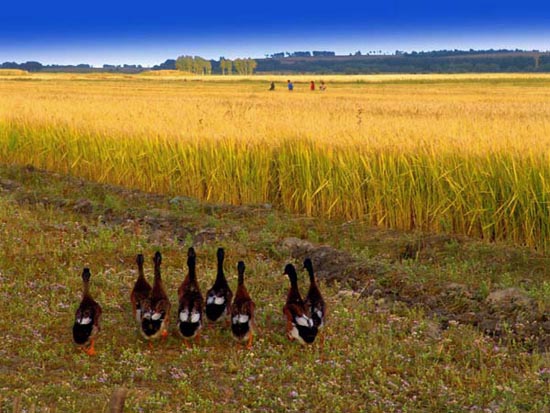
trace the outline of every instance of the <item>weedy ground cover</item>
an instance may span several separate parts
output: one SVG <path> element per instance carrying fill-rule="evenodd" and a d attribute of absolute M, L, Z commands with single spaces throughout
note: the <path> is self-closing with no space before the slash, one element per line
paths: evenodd
<path fill-rule="evenodd" d="M 15 400 L 28 411 L 103 412 L 115 386 L 128 388 L 126 407 L 129 412 L 265 411 L 358 412 L 545 412 L 549 406 L 549 356 L 516 340 L 503 344 L 465 322 L 447 323 L 422 302 L 408 303 L 361 292 L 373 281 L 396 289 L 401 285 L 414 285 L 434 294 L 438 285 L 460 285 L 481 296 L 517 284 L 539 307 L 548 310 L 546 257 L 526 249 L 468 239 L 444 238 L 438 247 L 428 245 L 405 258 L 408 248 L 422 234 L 375 229 L 364 223 L 310 218 L 304 215 L 289 215 L 264 205 L 238 207 L 200 202 L 193 198 L 156 195 L 23 168 L 1 166 L 0 171 L 0 340 L 0 410 L 11 411 Z M 200 286 L 205 290 L 215 277 L 215 253 L 218 246 L 226 247 L 226 272 L 232 287 L 236 282 L 236 261 L 246 260 L 248 289 L 257 303 L 259 333 L 251 352 L 238 347 L 230 338 L 229 330 L 220 326 L 205 329 L 200 343 L 189 350 L 173 335 L 152 350 L 142 341 L 132 320 L 129 293 L 136 277 L 135 256 L 139 251 L 147 255 L 146 273 L 151 278 L 151 257 L 157 249 L 163 252 L 163 276 L 172 301 L 184 274 L 186 250 L 192 243 L 197 248 Z M 281 311 L 288 283 L 281 271 L 286 262 L 300 262 L 283 246 L 290 236 L 335 247 L 374 270 L 359 274 L 353 287 L 344 279 L 320 280 L 330 311 L 324 347 L 303 348 L 287 341 Z M 72 347 L 70 327 L 80 296 L 80 271 L 86 264 L 92 271 L 91 291 L 104 308 L 103 328 L 96 346 L 99 355 L 92 358 Z M 301 271 L 300 282 L 303 288 L 307 279 Z"/>

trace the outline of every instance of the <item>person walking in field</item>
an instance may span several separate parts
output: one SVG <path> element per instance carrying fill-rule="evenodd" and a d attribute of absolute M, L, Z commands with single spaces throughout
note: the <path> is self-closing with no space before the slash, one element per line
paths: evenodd
<path fill-rule="evenodd" d="M 312 81 L 310 83 L 310 91 L 315 91 L 315 83 L 316 82 Z"/>
<path fill-rule="evenodd" d="M 324 91 L 326 90 L 326 86 L 324 82 L 324 81 L 321 80 L 320 83 L 319 89 L 320 91 Z"/>
<path fill-rule="evenodd" d="M 275 83 L 273 82 L 271 82 L 270 86 L 269 91 L 274 91 L 275 89 Z"/>
<path fill-rule="evenodd" d="M 289 80 L 287 80 L 287 86 L 289 91 L 293 91 L 293 83 Z"/>

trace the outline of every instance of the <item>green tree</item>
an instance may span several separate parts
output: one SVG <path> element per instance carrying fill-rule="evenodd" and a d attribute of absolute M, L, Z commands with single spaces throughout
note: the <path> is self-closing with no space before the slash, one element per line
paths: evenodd
<path fill-rule="evenodd" d="M 244 63 L 244 59 L 238 58 L 234 60 L 233 63 L 234 68 L 237 73 L 237 74 L 241 75 L 245 74 Z"/>
<path fill-rule="evenodd" d="M 253 59 L 249 58 L 250 59 L 246 59 L 247 63 L 247 74 L 253 74 L 253 73 L 257 66 L 257 62 Z"/>
<path fill-rule="evenodd" d="M 231 60 L 223 58 L 220 58 L 220 68 L 223 75 L 232 73 L 233 63 Z"/>
<path fill-rule="evenodd" d="M 257 66 L 257 62 L 250 58 L 246 58 L 248 59 L 236 59 L 233 63 L 235 69 L 238 74 L 245 75 L 251 75 Z"/>
<path fill-rule="evenodd" d="M 193 57 L 189 56 L 180 56 L 176 61 L 176 68 L 179 70 L 196 74 L 211 74 L 212 68 L 210 61 L 198 56 Z"/>
<path fill-rule="evenodd" d="M 176 61 L 176 69 L 182 71 L 189 72 L 193 73 L 193 57 L 189 56 L 179 56 Z"/>

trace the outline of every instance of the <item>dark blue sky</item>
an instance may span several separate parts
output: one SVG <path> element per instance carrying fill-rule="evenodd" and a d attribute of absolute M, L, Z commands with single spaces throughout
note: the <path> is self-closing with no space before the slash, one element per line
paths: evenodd
<path fill-rule="evenodd" d="M 7 1 L 0 8 L 0 61 L 17 61 L 36 60 L 46 63 L 89 63 L 94 65 L 128 63 L 151 65 L 182 54 L 200 55 L 208 58 L 229 57 L 260 57 L 268 53 L 299 50 L 334 50 L 340 54 L 361 51 L 427 50 L 449 48 L 518 48 L 550 50 L 550 2 L 537 0 L 509 1 L 484 0 L 446 1 L 425 0 L 419 1 L 389 0 L 380 2 L 343 0 L 330 2 L 284 0 L 276 2 L 258 0 L 192 1 L 122 2 L 98 0 L 88 2 L 74 1 L 29 1 Z"/>

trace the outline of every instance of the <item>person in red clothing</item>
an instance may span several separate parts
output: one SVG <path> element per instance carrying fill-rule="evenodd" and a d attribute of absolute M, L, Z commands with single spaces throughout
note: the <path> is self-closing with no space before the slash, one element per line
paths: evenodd
<path fill-rule="evenodd" d="M 310 83 L 310 90 L 313 91 L 315 90 L 315 83 L 316 82 L 312 81 Z"/>

